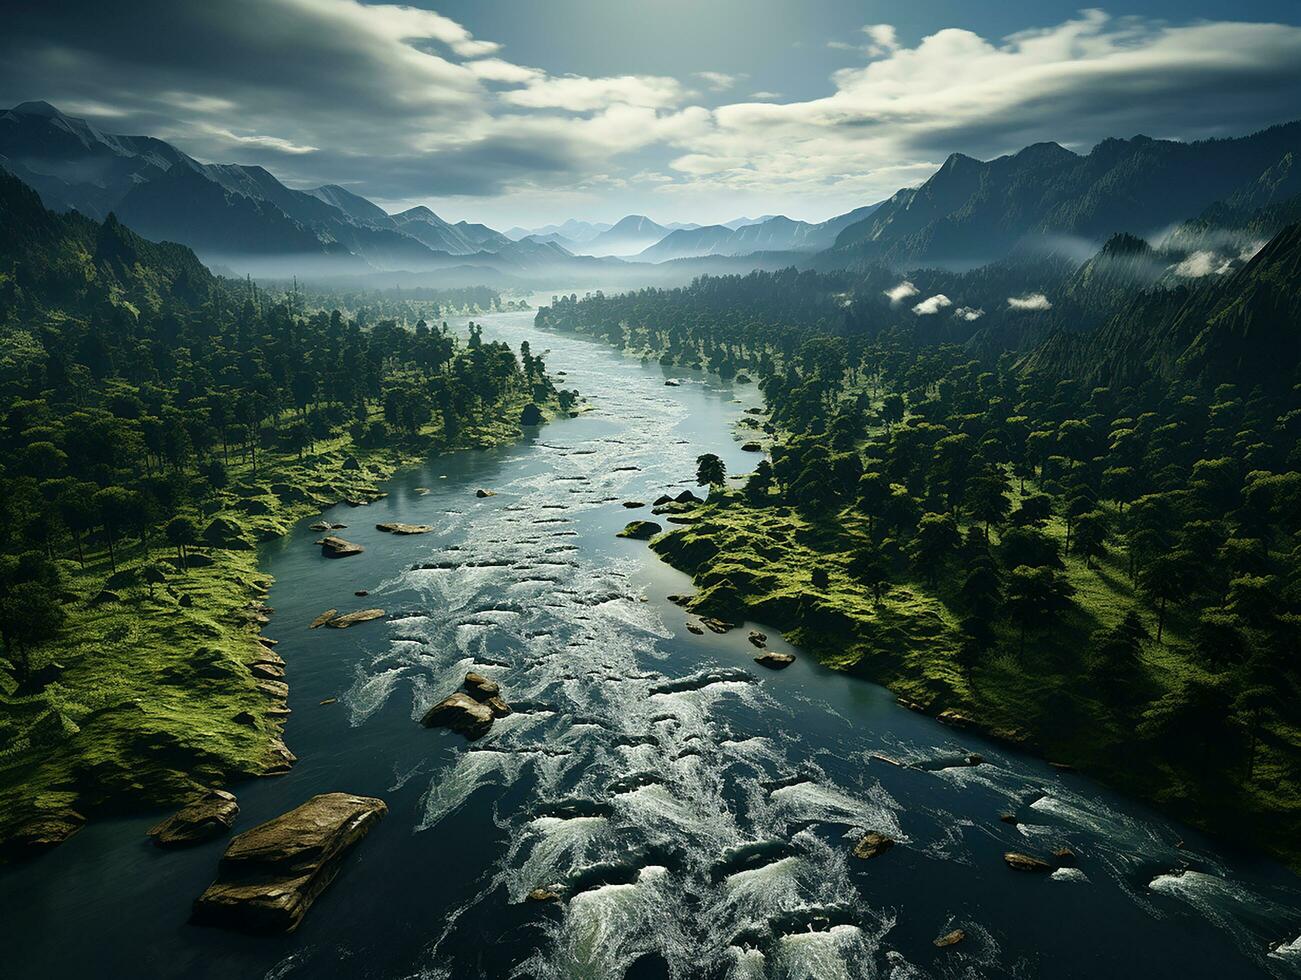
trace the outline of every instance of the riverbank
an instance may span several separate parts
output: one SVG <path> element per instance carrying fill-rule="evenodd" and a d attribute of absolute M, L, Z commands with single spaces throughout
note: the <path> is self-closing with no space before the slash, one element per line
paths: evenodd
<path fill-rule="evenodd" d="M 887 687 L 905 705 L 963 729 L 977 731 L 1034 753 L 1060 766 L 1078 769 L 1134 797 L 1158 805 L 1185 822 L 1246 847 L 1267 851 L 1295 869 L 1301 868 L 1301 797 L 1288 758 L 1296 758 L 1295 731 L 1265 731 L 1255 757 L 1255 780 L 1240 780 L 1237 773 L 1208 773 L 1201 782 L 1168 760 L 1158 744 L 1138 739 L 1086 672 L 1080 655 L 1095 630 L 1116 625 L 1131 609 L 1148 616 L 1114 555 L 1090 567 L 1076 556 L 1067 557 L 1065 574 L 1075 588 L 1075 605 L 1053 631 L 1034 635 L 1024 658 L 1016 656 L 1017 639 L 1010 624 L 1001 624 L 991 654 L 972 669 L 962 663 L 960 617 L 949 597 L 919 580 L 894 580 L 878 601 L 848 570 L 867 532 L 865 516 L 850 510 L 817 521 L 774 498 L 759 505 L 731 492 L 691 511 L 690 523 L 653 539 L 650 546 L 670 565 L 692 576 L 698 590 L 687 607 L 693 612 L 730 620 L 749 619 L 769 624 L 828 667 L 858 675 Z M 1182 651 L 1187 624 L 1168 622 L 1166 644 L 1150 644 L 1144 653 L 1144 667 L 1154 682 L 1169 686 L 1190 666 Z M 1059 522 L 1047 526 L 1049 534 L 1065 534 Z M 814 570 L 827 577 L 815 584 Z"/>
<path fill-rule="evenodd" d="M 61 844 L 94 815 L 179 803 L 202 787 L 221 786 L 236 778 L 284 773 L 295 759 L 282 740 L 288 669 L 260 633 L 275 613 L 261 603 L 272 580 L 259 570 L 257 544 L 283 535 L 300 519 L 346 500 L 355 503 L 359 521 L 366 516 L 365 502 L 383 494 L 377 485 L 401 468 L 439 452 L 502 445 L 520 437 L 519 417 L 530 399 L 513 392 L 450 438 L 433 422 L 413 436 L 381 446 L 362 446 L 346 435 L 318 442 L 310 453 L 260 453 L 256 473 L 249 462 L 231 463 L 229 484 L 203 513 L 194 513 L 204 544 L 189 549 L 185 559 L 156 539 L 129 552 L 119 543 L 115 569 L 107 551 L 86 552 L 84 566 L 65 560 L 67 623 L 62 640 L 32 652 L 40 689 L 0 691 L 0 852 L 12 857 Z M 544 418 L 560 412 L 555 404 L 542 405 Z"/>

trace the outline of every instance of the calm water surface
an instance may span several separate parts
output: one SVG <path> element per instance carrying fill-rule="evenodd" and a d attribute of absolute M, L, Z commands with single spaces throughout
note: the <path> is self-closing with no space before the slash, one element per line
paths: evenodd
<path fill-rule="evenodd" d="M 551 977 L 1230 977 L 1301 976 L 1301 894 L 1290 872 L 1260 859 L 1228 855 L 1202 837 L 1086 780 L 898 708 L 884 689 L 821 669 L 807 656 L 777 675 L 754 666 L 746 630 L 693 636 L 667 594 L 690 591 L 689 581 L 614 532 L 639 513 L 620 505 L 689 486 L 697 454 L 717 451 L 734 472 L 753 467 L 732 426 L 759 393 L 693 372 L 641 364 L 586 340 L 536 332 L 530 312 L 486 317 L 485 337 L 530 345 L 591 400 L 596 412 L 546 426 L 511 447 L 441 456 L 390 481 L 388 498 L 368 508 L 329 511 L 367 551 L 343 562 L 322 559 L 307 521 L 264 551 L 276 612 L 268 629 L 288 665 L 292 713 L 285 738 L 301 760 L 289 776 L 239 785 L 242 830 L 328 790 L 381 796 L 391 813 L 349 857 L 339 877 L 291 937 L 249 937 L 186 925 L 190 904 L 211 879 L 225 839 L 180 853 L 156 851 L 143 836 L 158 814 L 97 822 L 43 860 L 0 872 L 0 953 L 4 976 L 98 978 Z M 476 744 L 417 724 L 426 707 L 457 688 L 469 668 L 494 676 L 517 709 Z M 1011 872 L 1000 859 L 1006 849 L 1046 850 L 1069 845 L 1080 867 L 1044 877 Z M 390 618 L 341 631 L 306 629 L 321 610 L 384 606 Z M 869 863 L 848 854 L 864 830 L 886 832 L 901 844 Z M 534 905 L 526 893 L 548 883 L 568 884 L 575 894 L 564 904 Z M 432 523 L 433 534 L 397 538 L 374 531 L 376 521 Z M 975 768 L 943 766 L 970 750 L 989 761 Z M 961 927 L 965 942 L 940 950 L 932 940 Z M 874 752 L 924 765 L 903 769 L 872 759 Z M 1004 810 L 1019 814 L 1018 827 L 999 822 Z"/>

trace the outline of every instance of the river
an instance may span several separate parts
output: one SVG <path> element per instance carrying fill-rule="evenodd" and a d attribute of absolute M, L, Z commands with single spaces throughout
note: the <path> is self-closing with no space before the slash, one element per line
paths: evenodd
<path fill-rule="evenodd" d="M 2 973 L 13 978 L 630 977 L 1228 977 L 1301 975 L 1301 893 L 1291 872 L 1258 857 L 1236 854 L 1084 778 L 898 707 L 885 689 L 822 668 L 807 655 L 777 674 L 754 665 L 747 624 L 724 635 L 688 633 L 685 613 L 665 596 L 690 591 L 688 578 L 659 563 L 644 544 L 614 537 L 628 519 L 650 514 L 621 505 L 692 486 L 696 455 L 716 451 L 738 473 L 754 466 L 732 427 L 759 392 L 693 371 L 640 363 L 587 339 L 535 331 L 530 312 L 483 317 L 485 339 L 526 340 L 591 401 L 593 412 L 544 426 L 512 446 L 443 455 L 397 475 L 374 506 L 328 512 L 367 552 L 340 562 L 322 559 L 306 520 L 263 552 L 275 613 L 267 632 L 288 664 L 290 717 L 285 740 L 301 760 L 289 775 L 239 784 L 240 831 L 328 790 L 380 796 L 391 812 L 355 850 L 294 935 L 258 938 L 187 925 L 190 904 L 211 880 L 226 838 L 178 853 L 155 850 L 143 834 L 160 814 L 96 821 L 51 854 L 0 873 Z M 426 706 L 456 689 L 469 668 L 495 677 L 518 710 L 476 743 L 417 724 Z M 1076 851 L 1079 867 L 1044 875 L 1014 872 L 1001 861 L 1006 849 L 1043 853 L 1061 845 Z M 318 612 L 382 605 L 389 619 L 339 631 L 307 629 Z M 900 843 L 870 862 L 851 857 L 851 846 L 867 829 L 889 834 Z M 428 535 L 396 537 L 373 530 L 380 520 L 434 524 Z M 529 890 L 556 882 L 575 889 L 565 903 L 530 903 Z M 967 938 L 942 949 L 932 940 L 960 927 Z M 769 628 L 769 648 L 795 653 Z M 983 765 L 948 765 L 972 751 Z M 894 767 L 873 754 L 919 765 Z"/>

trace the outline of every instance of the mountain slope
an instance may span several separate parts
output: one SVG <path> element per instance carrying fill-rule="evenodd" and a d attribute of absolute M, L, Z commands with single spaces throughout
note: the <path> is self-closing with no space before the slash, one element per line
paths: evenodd
<path fill-rule="evenodd" d="M 1224 383 L 1260 385 L 1264 390 L 1283 391 L 1297 383 L 1301 356 L 1301 223 L 1286 227 L 1240 270 L 1225 276 L 1195 280 L 1172 289 L 1153 289 L 1136 295 L 1098 330 L 1081 334 L 1057 334 L 1023 360 L 1022 368 L 1109 385 L 1139 384 L 1154 375 L 1167 379 L 1181 378 L 1211 385 Z"/>
<path fill-rule="evenodd" d="M 956 153 L 921 187 L 899 191 L 867 219 L 846 227 L 834 243 L 837 252 L 899 263 L 922 261 L 978 262 L 1004 254 L 1025 241 L 1071 236 L 1099 243 L 1117 231 L 1153 234 L 1263 179 L 1291 153 L 1301 152 L 1301 123 L 1289 123 L 1242 138 L 1184 143 L 1143 138 L 1105 140 L 1086 155 L 1078 155 L 1054 143 L 1035 144 L 1013 155 L 985 162 Z"/>

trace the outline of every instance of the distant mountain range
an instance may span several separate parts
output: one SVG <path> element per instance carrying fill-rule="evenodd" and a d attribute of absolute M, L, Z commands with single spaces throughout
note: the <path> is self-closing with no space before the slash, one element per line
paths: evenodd
<path fill-rule="evenodd" d="M 0 166 L 34 189 L 48 207 L 102 220 L 110 213 L 146 239 L 187 244 L 208 264 L 265 276 L 402 277 L 434 274 L 451 284 L 654 284 L 751 266 L 832 269 L 874 263 L 897 269 L 928 266 L 958 269 L 1035 251 L 1067 254 L 1077 264 L 1120 231 L 1160 241 L 1161 254 L 1124 253 L 1139 237 L 1098 257 L 1088 271 L 1105 287 L 1111 276 L 1144 274 L 1159 278 L 1235 273 L 1282 227 L 1301 218 L 1301 122 L 1277 126 L 1248 137 L 1185 143 L 1142 138 L 1105 140 L 1085 155 L 1045 142 L 987 162 L 956 153 L 924 184 L 817 224 L 772 214 L 709 225 L 658 223 L 643 215 L 628 215 L 611 225 L 580 220 L 504 233 L 470 221 L 448 222 L 423 205 L 393 214 L 339 184 L 292 190 L 260 166 L 201 163 L 160 139 L 108 134 L 43 102 L 29 102 L 0 113 Z M 1080 309 L 1064 294 L 1064 309 Z"/>
<path fill-rule="evenodd" d="M 636 255 L 639 260 L 656 262 L 702 255 L 742 255 L 757 252 L 788 251 L 818 251 L 831 247 L 843 229 L 867 218 L 881 205 L 877 204 L 859 208 L 817 224 L 792 219 L 778 215 L 740 224 L 733 228 L 725 224 L 673 231 Z"/>

